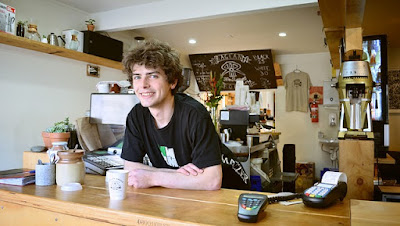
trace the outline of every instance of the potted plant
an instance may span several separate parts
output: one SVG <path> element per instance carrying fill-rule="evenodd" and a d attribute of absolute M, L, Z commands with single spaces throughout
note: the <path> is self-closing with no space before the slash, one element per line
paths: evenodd
<path fill-rule="evenodd" d="M 85 22 L 89 31 L 94 31 L 95 25 L 94 25 L 96 21 L 94 19 L 90 19 L 86 21 Z"/>
<path fill-rule="evenodd" d="M 47 128 L 46 130 L 42 132 L 42 135 L 45 145 L 48 149 L 52 147 L 52 143 L 54 142 L 58 142 L 63 141 L 68 142 L 70 137 L 71 137 L 71 132 L 75 131 L 75 127 L 69 121 L 69 117 L 68 117 L 63 120 L 64 121 L 57 122 L 52 126 Z"/>

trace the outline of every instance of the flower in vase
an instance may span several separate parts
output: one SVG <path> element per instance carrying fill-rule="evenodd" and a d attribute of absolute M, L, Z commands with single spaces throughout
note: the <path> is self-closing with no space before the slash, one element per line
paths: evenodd
<path fill-rule="evenodd" d="M 222 98 L 221 92 L 223 85 L 223 76 L 220 76 L 218 80 L 216 79 L 216 75 L 212 72 L 210 72 L 210 81 L 209 79 L 210 90 L 207 91 L 207 98 L 205 102 L 205 104 L 211 108 L 216 107 L 217 107 L 219 102 Z"/>

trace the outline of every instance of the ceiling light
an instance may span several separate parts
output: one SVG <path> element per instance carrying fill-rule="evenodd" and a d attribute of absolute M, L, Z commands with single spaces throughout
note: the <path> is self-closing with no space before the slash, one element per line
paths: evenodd
<path fill-rule="evenodd" d="M 137 45 L 141 44 L 141 43 L 145 42 L 145 38 L 140 36 L 136 36 L 135 38 L 134 36 L 134 39 Z"/>
<path fill-rule="evenodd" d="M 284 32 L 280 32 L 279 35 L 281 37 L 285 37 L 286 35 L 286 33 Z"/>
<path fill-rule="evenodd" d="M 197 41 L 194 39 L 189 39 L 188 43 L 189 42 L 191 44 L 196 44 Z"/>

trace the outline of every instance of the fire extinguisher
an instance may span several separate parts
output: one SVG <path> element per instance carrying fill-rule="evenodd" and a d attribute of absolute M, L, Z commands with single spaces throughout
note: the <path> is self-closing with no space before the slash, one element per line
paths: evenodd
<path fill-rule="evenodd" d="M 310 113 L 311 121 L 314 123 L 319 121 L 318 108 L 318 104 L 316 100 L 314 99 L 309 105 L 310 109 Z"/>

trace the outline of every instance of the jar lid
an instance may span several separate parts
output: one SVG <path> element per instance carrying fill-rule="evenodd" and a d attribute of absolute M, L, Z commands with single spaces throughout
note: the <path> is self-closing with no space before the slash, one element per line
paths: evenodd
<path fill-rule="evenodd" d="M 59 142 L 52 142 L 53 147 L 55 145 L 67 145 L 68 143 L 69 142 L 61 141 Z"/>
<path fill-rule="evenodd" d="M 82 190 L 82 187 L 80 183 L 68 183 L 64 185 L 61 188 L 62 191 L 75 191 Z"/>

